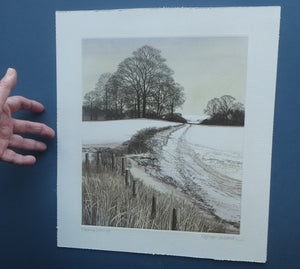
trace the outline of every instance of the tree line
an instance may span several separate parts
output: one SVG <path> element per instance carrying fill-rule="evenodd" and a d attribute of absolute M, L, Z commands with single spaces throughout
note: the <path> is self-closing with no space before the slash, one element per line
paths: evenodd
<path fill-rule="evenodd" d="M 184 93 L 184 88 L 173 79 L 174 72 L 170 69 L 166 63 L 166 59 L 161 56 L 161 51 L 148 45 L 146 45 L 133 52 L 131 56 L 120 62 L 116 72 L 112 73 L 104 73 L 100 75 L 94 89 L 84 95 L 83 106 L 83 120 L 107 120 L 129 118 L 163 118 L 168 116 L 169 120 L 175 113 L 176 108 L 181 107 L 185 100 Z"/>
<path fill-rule="evenodd" d="M 235 98 L 230 95 L 224 95 L 219 98 L 214 98 L 209 101 L 204 111 L 205 114 L 209 115 L 209 118 L 203 121 L 202 120 L 202 124 L 215 125 L 230 125 L 243 126 L 244 124 L 245 112 L 244 105 L 236 100 Z"/>

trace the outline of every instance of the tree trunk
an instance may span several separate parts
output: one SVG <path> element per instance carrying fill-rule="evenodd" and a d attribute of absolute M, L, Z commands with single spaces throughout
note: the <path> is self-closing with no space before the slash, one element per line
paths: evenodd
<path fill-rule="evenodd" d="M 139 103 L 141 103 L 140 100 L 139 96 L 138 95 L 137 102 L 137 118 L 140 118 L 141 114 L 141 104 Z"/>
<path fill-rule="evenodd" d="M 142 117 L 145 118 L 146 116 L 146 94 L 144 94 L 143 97 L 143 106 Z"/>
<path fill-rule="evenodd" d="M 160 115 L 161 109 L 161 104 L 160 99 L 158 96 L 156 111 L 157 117 L 161 116 Z"/>
<path fill-rule="evenodd" d="M 93 116 L 93 104 L 91 101 L 90 106 L 90 111 L 91 109 L 90 114 L 90 119 L 92 122 Z"/>
<path fill-rule="evenodd" d="M 105 109 L 106 113 L 108 109 L 108 93 L 106 89 L 105 91 Z"/>

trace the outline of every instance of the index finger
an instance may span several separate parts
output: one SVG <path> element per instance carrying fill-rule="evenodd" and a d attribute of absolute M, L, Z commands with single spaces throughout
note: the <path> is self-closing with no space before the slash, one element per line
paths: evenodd
<path fill-rule="evenodd" d="M 0 108 L 2 108 L 6 101 L 13 88 L 15 87 L 17 80 L 17 74 L 15 70 L 16 69 L 10 68 L 9 67 L 5 75 L 0 81 Z"/>

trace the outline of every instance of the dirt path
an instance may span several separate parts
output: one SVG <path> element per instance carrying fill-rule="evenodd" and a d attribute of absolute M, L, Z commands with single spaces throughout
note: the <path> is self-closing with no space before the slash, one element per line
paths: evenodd
<path fill-rule="evenodd" d="M 225 220 L 237 222 L 240 220 L 240 210 L 241 188 L 241 181 L 225 175 L 204 163 L 199 155 L 194 149 L 186 140 L 186 134 L 192 126 L 188 126 L 183 133 L 179 136 L 176 151 L 176 155 L 175 167 L 184 181 L 184 188 L 186 192 L 200 201 L 210 209 L 213 209 L 214 213 Z"/>
<path fill-rule="evenodd" d="M 191 128 L 198 128 L 198 126 L 188 124 L 184 124 L 158 133 L 148 142 L 152 149 L 150 153 L 130 157 L 136 162 L 135 169 L 141 168 L 146 173 L 160 182 L 170 189 L 177 192 L 181 192 L 184 197 L 198 204 L 209 214 L 217 216 L 226 221 L 234 223 L 238 226 L 240 219 L 241 181 L 228 176 L 206 163 L 199 152 L 200 149 L 195 145 L 190 144 L 187 140 L 187 135 Z M 162 189 L 161 185 L 156 187 Z"/>

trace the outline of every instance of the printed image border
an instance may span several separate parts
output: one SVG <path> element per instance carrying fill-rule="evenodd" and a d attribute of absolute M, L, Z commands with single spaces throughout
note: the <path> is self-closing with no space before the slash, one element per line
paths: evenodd
<path fill-rule="evenodd" d="M 248 41 L 246 37 L 232 37 L 159 38 L 87 39 L 82 40 L 83 92 L 82 118 L 86 127 L 93 125 L 92 133 L 84 133 L 83 154 L 82 223 L 86 225 L 167 230 L 219 233 L 239 234 L 240 223 L 243 151 L 244 101 L 246 84 Z M 118 134 L 108 138 L 99 135 L 103 129 L 111 129 L 110 123 L 119 125 L 119 133 L 121 137 L 118 142 Z M 130 136 L 122 135 L 132 129 Z M 202 99 L 208 103 L 204 107 Z"/>

